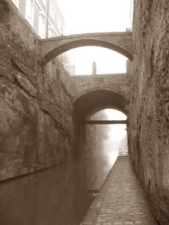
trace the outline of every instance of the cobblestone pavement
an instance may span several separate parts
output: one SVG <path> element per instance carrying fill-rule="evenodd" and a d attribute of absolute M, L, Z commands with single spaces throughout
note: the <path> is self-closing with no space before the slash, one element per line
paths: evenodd
<path fill-rule="evenodd" d="M 88 211 L 86 216 L 81 224 L 82 225 L 156 225 L 156 223 L 151 215 L 150 211 L 142 189 L 139 182 L 136 177 L 130 163 L 130 156 L 120 156 L 117 160 L 109 174 L 105 182 L 101 188 L 97 197 L 96 197 Z"/>

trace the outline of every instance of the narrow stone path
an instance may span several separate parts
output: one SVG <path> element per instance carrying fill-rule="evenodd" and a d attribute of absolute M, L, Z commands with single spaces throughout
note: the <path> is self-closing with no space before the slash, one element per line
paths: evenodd
<path fill-rule="evenodd" d="M 117 160 L 109 174 L 105 182 L 99 192 L 99 195 L 95 199 L 88 211 L 86 216 L 81 224 L 82 225 L 157 225 L 151 214 L 141 186 L 140 185 L 139 181 L 138 181 L 130 163 L 130 156 L 119 156 Z"/>

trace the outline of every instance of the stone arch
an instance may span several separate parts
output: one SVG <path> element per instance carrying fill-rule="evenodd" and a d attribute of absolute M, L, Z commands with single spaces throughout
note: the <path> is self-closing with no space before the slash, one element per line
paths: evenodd
<path fill-rule="evenodd" d="M 128 101 L 127 101 L 126 97 L 120 94 L 113 91 L 103 90 L 96 90 L 98 91 L 93 91 L 85 94 L 78 98 L 74 103 L 74 115 L 75 117 L 80 123 L 89 118 L 92 114 L 103 109 L 110 108 L 118 110 L 122 112 L 126 115 L 127 115 L 127 113 L 126 106 Z"/>
<path fill-rule="evenodd" d="M 43 56 L 41 62 L 43 66 L 45 65 L 54 58 L 63 53 L 74 48 L 82 47 L 87 46 L 94 46 L 103 47 L 108 49 L 113 50 L 121 54 L 126 57 L 130 60 L 134 59 L 133 58 L 132 53 L 129 51 L 123 48 L 122 46 L 108 42 L 108 41 L 92 39 L 93 38 L 87 38 L 89 39 L 83 38 L 85 39 L 76 40 L 64 43 L 58 46 L 57 46 L 51 50 Z"/>
<path fill-rule="evenodd" d="M 115 93 L 120 96 L 123 96 L 125 100 L 129 99 L 129 91 L 127 87 L 121 87 L 120 85 L 115 87 L 113 87 L 113 85 L 109 87 L 102 87 L 104 88 L 97 87 L 93 87 L 89 89 L 81 90 L 76 92 L 74 98 L 74 104 L 79 98 L 80 100 L 83 96 L 87 96 L 89 93 L 104 92 L 108 92 Z"/>

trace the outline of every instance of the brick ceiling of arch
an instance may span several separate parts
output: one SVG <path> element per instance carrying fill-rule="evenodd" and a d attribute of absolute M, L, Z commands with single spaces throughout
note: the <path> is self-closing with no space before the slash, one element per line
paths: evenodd
<path fill-rule="evenodd" d="M 125 97 L 111 91 L 99 90 L 98 91 L 94 91 L 86 94 L 77 99 L 74 104 L 74 116 L 80 121 L 84 121 L 87 119 L 88 119 L 96 112 L 103 109 L 110 108 L 118 110 L 124 113 L 125 114 L 127 114 L 126 107 L 127 99 L 125 99 Z"/>

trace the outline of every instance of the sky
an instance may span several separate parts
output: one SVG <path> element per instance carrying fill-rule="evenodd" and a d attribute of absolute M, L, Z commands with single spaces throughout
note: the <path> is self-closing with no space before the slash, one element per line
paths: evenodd
<path fill-rule="evenodd" d="M 65 20 L 64 34 L 82 33 L 87 32 L 104 32 L 121 31 L 125 31 L 127 27 L 130 27 L 130 21 L 129 17 L 130 13 L 130 4 L 131 0 L 57 0 L 58 3 L 64 16 Z"/>
<path fill-rule="evenodd" d="M 59 6 L 62 12 L 65 19 L 65 24 L 63 34 L 65 35 L 82 33 L 101 32 L 109 32 L 126 31 L 126 28 L 131 28 L 131 21 L 130 16 L 131 6 L 130 4 L 131 0 L 57 0 Z M 97 72 L 98 74 L 111 73 L 122 73 L 126 72 L 126 58 L 118 53 L 104 48 L 96 47 L 85 47 L 81 48 L 77 48 L 69 51 L 66 54 L 69 59 L 69 63 L 66 68 L 70 71 L 71 75 L 91 75 L 92 71 L 92 66 L 93 62 L 96 62 Z"/>

